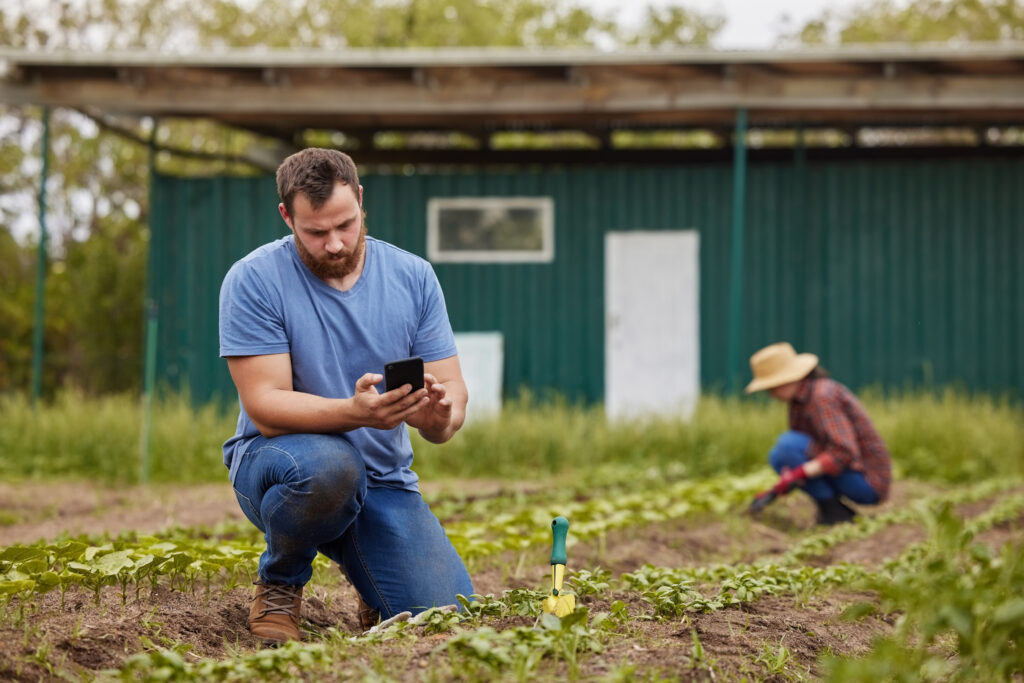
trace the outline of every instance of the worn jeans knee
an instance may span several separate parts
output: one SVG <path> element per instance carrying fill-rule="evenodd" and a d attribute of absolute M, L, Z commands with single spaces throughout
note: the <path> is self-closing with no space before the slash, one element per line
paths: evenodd
<path fill-rule="evenodd" d="M 386 619 L 406 609 L 416 613 L 432 607 L 458 603 L 457 595 L 469 597 L 475 591 L 465 566 L 441 525 L 418 491 L 372 487 L 367 490 L 366 503 L 359 517 L 342 538 L 320 547 L 321 552 L 344 567 L 346 575 L 366 602 Z"/>
<path fill-rule="evenodd" d="M 318 545 L 338 539 L 359 515 L 366 493 L 366 474 L 361 458 L 348 441 L 339 436 L 311 434 L 292 434 L 269 439 L 259 436 L 245 452 L 234 483 L 236 495 L 245 514 L 265 535 L 267 548 L 260 560 L 259 577 L 268 582 L 302 586 L 309 580 Z"/>

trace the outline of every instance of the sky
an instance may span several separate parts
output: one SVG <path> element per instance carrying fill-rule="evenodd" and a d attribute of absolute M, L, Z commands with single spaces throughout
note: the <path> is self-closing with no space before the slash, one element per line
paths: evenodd
<path fill-rule="evenodd" d="M 804 25 L 809 19 L 818 17 L 828 7 L 839 12 L 858 3 L 853 0 L 674 0 L 643 0 L 625 3 L 621 0 L 579 0 L 582 4 L 598 12 L 618 12 L 619 19 L 624 23 L 638 22 L 647 5 L 663 6 L 677 4 L 705 13 L 717 13 L 725 16 L 726 24 L 714 41 L 714 47 L 722 49 L 763 49 L 773 47 L 778 34 L 791 32 Z M 782 19 L 788 15 L 788 23 Z"/>

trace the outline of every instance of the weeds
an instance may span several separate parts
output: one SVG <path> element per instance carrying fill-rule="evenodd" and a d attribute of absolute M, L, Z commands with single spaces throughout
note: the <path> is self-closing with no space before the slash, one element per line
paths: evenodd
<path fill-rule="evenodd" d="M 539 478 L 611 465 L 629 465 L 636 471 L 679 467 L 691 478 L 764 467 L 768 449 L 785 426 L 784 408 L 762 400 L 705 395 L 692 421 L 660 420 L 609 423 L 601 406 L 573 405 L 556 397 L 542 402 L 527 394 L 506 403 L 499 418 L 470 422 L 452 442 L 437 447 L 412 432 L 419 474 L 426 477 L 494 477 L 517 480 L 527 471 Z M 1024 475 L 1024 411 L 1019 404 L 950 390 L 939 393 L 863 394 L 864 403 L 892 451 L 897 469 L 903 476 L 952 482 L 975 481 L 1001 474 Z M 112 484 L 135 483 L 140 469 L 138 442 L 142 413 L 139 398 L 127 395 L 90 398 L 71 390 L 60 393 L 53 401 L 34 408 L 26 395 L 0 396 L 0 477 L 11 478 L 83 477 Z M 224 480 L 219 457 L 223 441 L 235 431 L 237 407 L 212 404 L 195 408 L 185 394 L 163 396 L 154 403 L 150 461 L 151 481 L 187 483 Z"/>

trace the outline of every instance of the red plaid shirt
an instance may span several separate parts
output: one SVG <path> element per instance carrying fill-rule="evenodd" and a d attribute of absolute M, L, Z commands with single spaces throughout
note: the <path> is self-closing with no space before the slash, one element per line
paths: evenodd
<path fill-rule="evenodd" d="M 789 428 L 809 435 L 813 441 L 806 452 L 809 460 L 825 453 L 830 454 L 841 469 L 850 468 L 863 473 L 867 482 L 883 501 L 887 499 L 891 483 L 891 458 L 886 446 L 874 427 L 859 401 L 849 389 L 834 380 L 823 378 L 806 378 L 800 384 L 789 405 Z"/>

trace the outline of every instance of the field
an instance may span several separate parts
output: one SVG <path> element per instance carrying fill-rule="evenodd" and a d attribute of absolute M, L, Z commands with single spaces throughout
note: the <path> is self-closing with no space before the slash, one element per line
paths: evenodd
<path fill-rule="evenodd" d="M 868 406 L 893 450 L 899 474 L 891 501 L 863 512 L 855 525 L 815 528 L 811 506 L 798 492 L 781 500 L 755 520 L 742 514 L 748 500 L 772 481 L 761 452 L 785 422 L 780 406 L 710 398 L 690 425 L 648 424 L 643 429 L 605 424 L 591 409 L 514 404 L 500 423 L 474 425 L 446 448 L 416 444 L 426 473 L 423 491 L 467 562 L 477 594 L 457 615 L 431 610 L 419 621 L 364 634 L 356 623 L 356 595 L 335 567 L 319 557 L 304 606 L 304 643 L 262 650 L 245 628 L 260 539 L 239 511 L 222 473 L 198 474 L 184 455 L 176 477 L 154 465 L 155 482 L 144 486 L 129 481 L 135 466 L 106 472 L 90 464 L 102 437 L 73 453 L 71 436 L 128 408 L 119 404 L 82 409 L 80 401 L 57 402 L 39 414 L 11 402 L 0 440 L 37 455 L 64 439 L 61 478 L 46 482 L 40 458 L 0 459 L 9 483 L 0 485 L 0 680 L 242 680 L 265 679 L 442 681 L 453 680 L 1012 680 L 1024 674 L 1024 603 L 1019 588 L 1024 582 L 1024 460 L 1021 408 L 991 399 L 950 395 L 873 399 Z M 560 621 L 539 611 L 550 584 L 550 521 L 558 513 L 570 519 L 568 584 L 577 596 L 577 611 Z M 174 431 L 181 405 L 163 405 L 153 435 Z M 205 414 L 188 418 L 221 430 L 230 417 Z M 479 453 L 492 453 L 491 477 L 482 476 Z M 117 455 L 118 436 L 111 436 L 107 451 Z"/>

